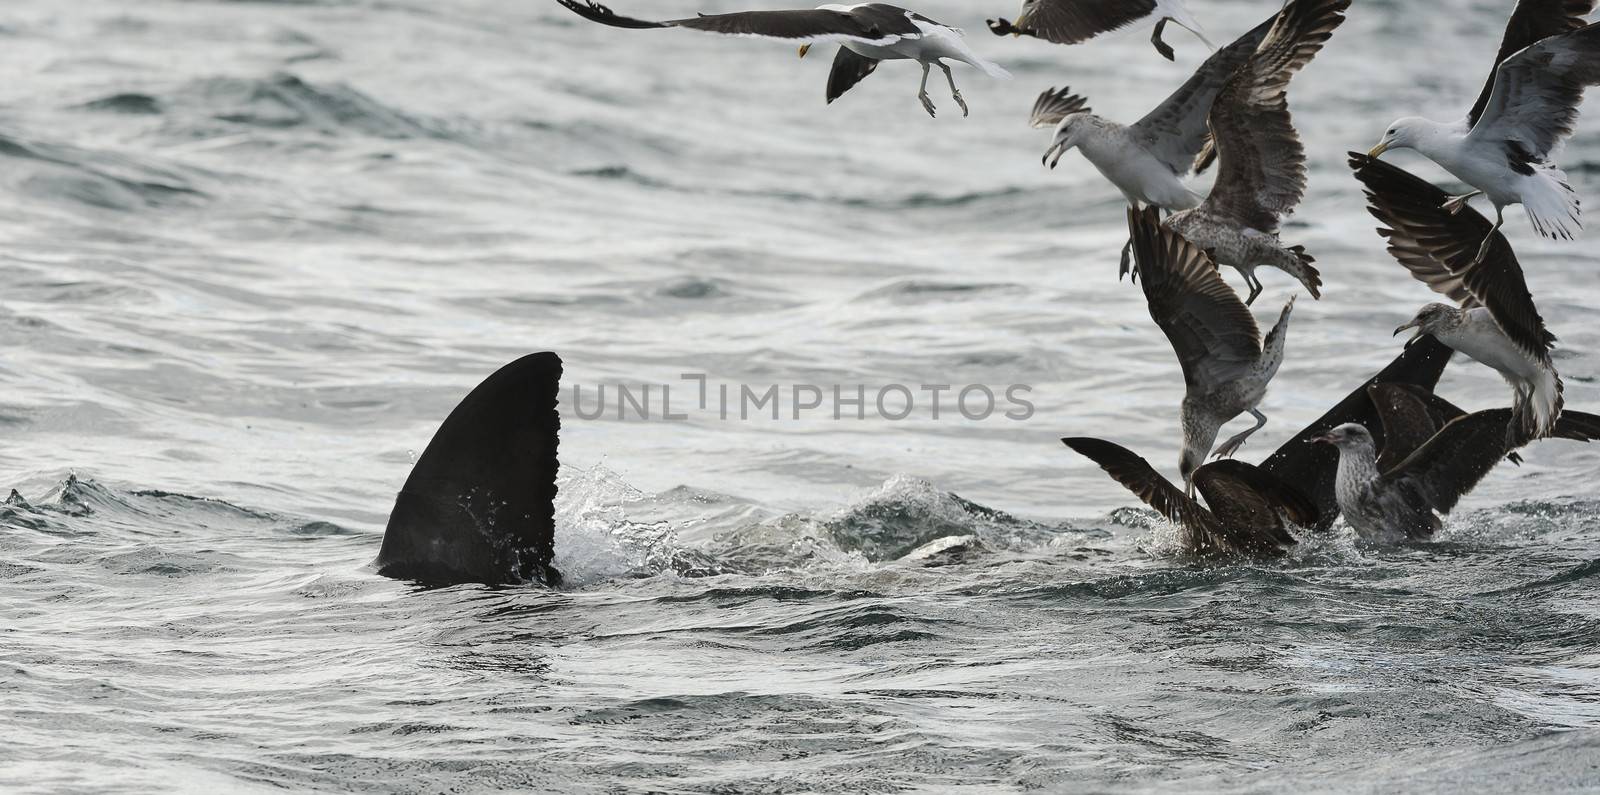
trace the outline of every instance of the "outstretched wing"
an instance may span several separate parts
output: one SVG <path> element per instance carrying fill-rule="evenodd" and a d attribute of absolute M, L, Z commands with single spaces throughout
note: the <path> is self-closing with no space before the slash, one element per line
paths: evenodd
<path fill-rule="evenodd" d="M 1593 11 L 1597 0 L 1519 0 L 1508 22 L 1500 48 L 1494 60 L 1494 66 L 1467 118 L 1468 129 L 1476 125 L 1488 104 L 1496 82 L 1497 71 L 1500 64 L 1521 50 L 1546 38 L 1575 30 L 1585 25 L 1585 17 Z"/>
<path fill-rule="evenodd" d="M 1588 86 L 1600 84 L 1600 22 L 1557 36 L 1547 38 L 1520 51 L 1500 64 L 1495 74 L 1494 86 L 1488 101 L 1469 134 L 1469 140 L 1517 144 L 1520 150 L 1539 160 L 1548 159 L 1557 144 L 1572 134 L 1584 92 Z"/>
<path fill-rule="evenodd" d="M 1235 292 L 1223 281 L 1212 258 L 1178 233 L 1161 225 L 1158 208 L 1151 206 L 1138 211 L 1129 207 L 1128 214 L 1132 245 L 1151 316 L 1166 335 L 1179 359 L 1187 387 L 1207 391 L 1246 375 L 1261 353 L 1261 336 L 1254 318 Z"/>
<path fill-rule="evenodd" d="M 1077 44 L 1101 34 L 1128 27 L 1150 16 L 1157 8 L 1156 0 L 1024 0 L 1022 12 L 1008 31 L 1034 36 L 1054 43 L 1065 44 Z"/>
<path fill-rule="evenodd" d="M 1556 339 L 1546 327 L 1528 289 L 1522 269 L 1507 239 L 1496 230 L 1486 255 L 1479 261 L 1476 252 L 1494 225 L 1468 206 L 1453 214 L 1442 207 L 1449 197 L 1444 191 L 1390 163 L 1353 152 L 1348 157 L 1358 179 L 1364 184 L 1371 214 L 1386 226 L 1377 230 L 1389 240 L 1389 251 L 1418 280 L 1464 306 L 1484 305 L 1503 332 L 1520 350 L 1546 366 L 1551 366 L 1549 352 Z"/>
<path fill-rule="evenodd" d="M 660 21 L 641 20 L 618 15 L 608 7 L 592 0 L 557 0 L 560 4 L 589 20 L 615 27 L 638 29 L 647 28 L 680 27 L 727 35 L 752 36 L 810 43 L 850 41 L 881 45 L 922 37 L 921 31 L 904 10 L 881 4 L 858 6 L 847 12 L 827 9 L 752 11 L 704 15 L 691 18 Z"/>
<path fill-rule="evenodd" d="M 1061 440 L 1065 445 L 1095 462 L 1110 475 L 1169 521 L 1185 527 L 1199 524 L 1210 519 L 1205 510 L 1155 470 L 1145 459 L 1114 443 L 1096 438 L 1082 437 L 1069 437 Z"/>
<path fill-rule="evenodd" d="M 1207 137 L 1207 118 L 1216 97 L 1232 74 L 1247 61 L 1266 36 L 1277 16 L 1275 15 L 1227 46 L 1212 54 L 1181 87 L 1130 128 L 1145 147 L 1177 175 L 1184 175 L 1190 171 Z"/>
<path fill-rule="evenodd" d="M 1041 93 L 1036 101 L 1031 114 L 1030 123 L 1033 128 L 1053 127 L 1057 125 L 1066 117 L 1073 114 L 1091 112 L 1084 97 L 1072 93 L 1069 86 L 1060 89 L 1050 88 Z"/>
<path fill-rule="evenodd" d="M 1216 184 L 1205 202 L 1208 212 L 1263 232 L 1276 232 L 1280 218 L 1299 204 L 1306 187 L 1305 150 L 1293 125 L 1286 98 L 1290 79 L 1314 57 L 1341 23 L 1351 0 L 1292 0 L 1282 11 L 1257 50 L 1227 82 L 1210 109 L 1209 126 L 1220 165 Z"/>
<path fill-rule="evenodd" d="M 1334 486 L 1339 455 L 1337 449 L 1329 445 L 1312 443 L 1311 439 L 1325 434 L 1333 427 L 1346 423 L 1358 423 L 1369 429 L 1381 449 L 1385 441 L 1382 437 L 1381 421 L 1367 391 L 1370 384 L 1391 382 L 1413 384 L 1432 390 L 1454 352 L 1430 336 L 1423 336 L 1411 345 L 1373 378 L 1364 384 L 1278 449 L 1261 465 L 1262 469 L 1295 486 L 1312 499 L 1322 514 L 1319 528 L 1330 527 L 1340 514 Z"/>
<path fill-rule="evenodd" d="M 1493 409 L 1466 415 L 1451 422 L 1425 444 L 1399 464 L 1383 473 L 1382 477 L 1420 497 L 1426 506 L 1443 514 L 1447 513 L 1489 473 L 1512 448 L 1507 443 L 1507 429 L 1512 421 L 1512 409 Z"/>

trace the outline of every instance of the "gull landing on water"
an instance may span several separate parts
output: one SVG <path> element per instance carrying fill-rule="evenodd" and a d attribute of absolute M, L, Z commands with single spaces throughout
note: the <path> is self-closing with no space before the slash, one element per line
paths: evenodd
<path fill-rule="evenodd" d="M 1175 60 L 1175 52 L 1161 37 L 1169 21 L 1191 32 L 1211 49 L 1216 50 L 1204 34 L 1199 24 L 1186 9 L 1183 0 L 1024 0 L 1022 10 L 1015 23 L 1002 18 L 987 21 L 990 31 L 997 35 L 1030 36 L 1061 44 L 1078 44 L 1102 34 L 1127 28 L 1153 18 L 1157 21 L 1150 40 L 1158 52 L 1169 61 Z"/>
<path fill-rule="evenodd" d="M 1504 207 L 1523 204 L 1535 230 L 1544 237 L 1570 239 L 1581 226 L 1579 201 L 1563 173 L 1551 160 L 1555 149 L 1572 134 L 1585 88 L 1600 83 L 1600 26 L 1585 23 L 1583 17 L 1594 9 L 1595 0 L 1520 0 L 1509 22 L 1494 70 L 1478 99 L 1464 119 L 1446 124 L 1409 116 L 1393 123 L 1369 154 L 1373 158 L 1393 149 L 1415 149 L 1473 188 L 1473 192 L 1453 198 L 1447 206 L 1456 211 L 1475 195 L 1486 195 L 1496 208 L 1495 231 L 1503 224 Z M 1483 237 L 1477 257 L 1486 256 L 1493 236 Z"/>
<path fill-rule="evenodd" d="M 801 43 L 799 54 L 803 58 L 814 43 L 840 43 L 826 87 L 829 104 L 874 71 L 883 60 L 915 60 L 923 66 L 918 98 L 931 117 L 936 110 L 927 92 L 927 82 L 933 65 L 943 70 L 955 101 L 968 116 L 968 108 L 944 59 L 967 63 L 998 79 L 1011 76 L 1001 67 L 976 55 L 965 43 L 961 31 L 902 8 L 881 3 L 850 5 L 824 4 L 815 9 L 741 12 L 705 15 L 679 20 L 651 21 L 623 17 L 593 0 L 557 0 L 560 4 L 591 21 L 615 27 L 637 29 L 679 27 L 729 35 L 761 37 Z"/>

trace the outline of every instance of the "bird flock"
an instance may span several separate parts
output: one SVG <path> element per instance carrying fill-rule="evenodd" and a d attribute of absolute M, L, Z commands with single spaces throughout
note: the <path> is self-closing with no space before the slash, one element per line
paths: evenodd
<path fill-rule="evenodd" d="M 1600 83 L 1600 24 L 1586 21 L 1599 0 L 1516 0 L 1486 85 L 1465 117 L 1449 124 L 1404 117 L 1388 126 L 1370 152 L 1348 156 L 1390 253 L 1410 274 L 1449 301 L 1427 304 L 1394 332 L 1415 331 L 1396 360 L 1257 466 L 1231 458 L 1268 419 L 1259 406 L 1284 357 L 1295 299 L 1291 297 L 1264 336 L 1250 308 L 1265 288 L 1257 272 L 1265 265 L 1290 275 L 1316 300 L 1322 295 L 1322 277 L 1305 247 L 1280 240 L 1281 223 L 1301 202 L 1307 187 L 1306 153 L 1289 110 L 1289 85 L 1343 24 L 1353 0 L 1288 0 L 1266 20 L 1218 50 L 1181 0 L 1025 0 L 1016 20 L 988 19 L 990 32 L 1076 45 L 1108 32 L 1154 22 L 1151 42 L 1163 58 L 1175 57 L 1162 35 L 1169 23 L 1190 31 L 1213 52 L 1185 82 L 1136 123 L 1124 124 L 1092 113 L 1088 99 L 1065 88 L 1045 89 L 1032 107 L 1030 125 L 1053 130 L 1042 160 L 1052 168 L 1074 149 L 1126 197 L 1129 236 L 1118 271 L 1140 285 L 1151 316 L 1174 348 L 1182 373 L 1180 488 L 1143 459 L 1111 441 L 1084 437 L 1062 439 L 1178 527 L 1185 549 L 1202 556 L 1273 556 L 1296 543 L 1289 527 L 1325 529 L 1340 516 L 1365 539 L 1427 539 L 1466 493 L 1502 460 L 1520 461 L 1515 451 L 1536 438 L 1600 439 L 1600 416 L 1565 410 L 1562 381 L 1551 357 L 1555 336 L 1546 328 L 1503 227 L 1505 207 L 1521 204 L 1537 235 L 1571 241 L 1581 228 L 1580 200 L 1553 158 L 1574 131 L 1585 88 Z M 932 68 L 939 67 L 963 116 L 970 112 L 947 61 L 965 63 L 999 79 L 1010 74 L 968 47 L 961 31 L 904 8 L 879 3 L 713 14 L 658 22 L 625 17 L 592 0 L 556 0 L 587 20 L 623 29 L 680 28 L 798 42 L 802 58 L 815 43 L 839 44 L 824 96 L 831 104 L 887 60 L 912 60 L 923 68 L 917 98 L 930 117 L 938 112 L 926 88 Z M 1443 369 L 1457 351 L 1494 370 L 1512 387 L 1511 407 L 1467 413 L 1433 392 Z M 1378 158 L 1395 149 L 1412 149 L 1438 164 L 1470 189 L 1457 196 Z M 1247 412 L 1256 424 L 1217 445 L 1222 427 Z M 1202 197 L 1185 180 L 1215 166 L 1214 187 Z M 1222 277 L 1221 265 L 1237 270 L 1248 291 L 1242 298 Z M 1493 223 L 1469 204 L 1481 195 L 1495 208 Z"/>

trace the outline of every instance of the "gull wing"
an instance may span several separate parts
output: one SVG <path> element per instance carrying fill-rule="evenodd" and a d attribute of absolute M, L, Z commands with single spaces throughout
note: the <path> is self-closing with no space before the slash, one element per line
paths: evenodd
<path fill-rule="evenodd" d="M 1585 88 L 1600 83 L 1600 22 L 1532 44 L 1503 61 L 1496 70 L 1490 97 L 1468 135 L 1469 140 L 1511 146 L 1525 159 L 1547 160 L 1558 143 L 1572 134 Z"/>
<path fill-rule="evenodd" d="M 1452 214 L 1442 206 L 1449 197 L 1444 191 L 1390 163 L 1352 152 L 1349 162 L 1365 188 L 1371 214 L 1386 226 L 1377 230 L 1389 240 L 1389 252 L 1418 280 L 1463 306 L 1483 305 L 1514 346 L 1545 366 L 1551 366 L 1550 350 L 1556 339 L 1546 326 L 1528 289 L 1522 268 L 1506 238 L 1496 230 L 1486 255 L 1478 262 L 1477 250 L 1494 225 L 1470 206 Z"/>
<path fill-rule="evenodd" d="M 1129 208 L 1128 215 L 1132 244 L 1150 314 L 1168 338 L 1181 364 L 1186 384 L 1191 390 L 1209 391 L 1246 375 L 1261 354 L 1261 336 L 1256 321 L 1238 295 L 1223 281 L 1212 258 L 1180 234 L 1160 224 L 1158 209 L 1152 206 L 1139 210 Z"/>
<path fill-rule="evenodd" d="M 618 15 L 608 7 L 592 0 L 556 0 L 563 6 L 592 21 L 609 26 L 636 29 L 679 27 L 727 35 L 751 36 L 809 43 L 854 41 L 867 44 L 888 45 L 900 40 L 921 38 L 922 32 L 905 11 L 882 4 L 870 4 L 856 7 L 847 12 L 827 9 L 751 11 L 704 15 L 682 19 L 658 21 L 641 20 Z"/>
<path fill-rule="evenodd" d="M 1175 174 L 1181 176 L 1189 172 L 1203 147 L 1208 133 L 1207 120 L 1214 100 L 1232 74 L 1250 58 L 1278 17 L 1273 16 L 1225 47 L 1212 54 L 1185 83 L 1147 115 L 1129 127 L 1134 136 Z"/>
<path fill-rule="evenodd" d="M 1292 122 L 1286 95 L 1291 77 L 1309 63 L 1341 23 L 1351 0 L 1294 0 L 1283 8 L 1260 46 L 1230 78 L 1216 98 L 1209 113 L 1209 127 L 1220 166 L 1216 183 L 1205 203 L 1205 212 L 1263 232 L 1276 232 L 1280 219 L 1300 202 L 1306 187 L 1305 151 Z"/>
<path fill-rule="evenodd" d="M 1496 81 L 1499 65 L 1518 52 L 1546 38 L 1575 30 L 1585 25 L 1585 18 L 1595 8 L 1596 0 L 1519 0 L 1509 20 L 1492 70 L 1467 118 L 1467 129 L 1475 126 L 1489 103 Z"/>

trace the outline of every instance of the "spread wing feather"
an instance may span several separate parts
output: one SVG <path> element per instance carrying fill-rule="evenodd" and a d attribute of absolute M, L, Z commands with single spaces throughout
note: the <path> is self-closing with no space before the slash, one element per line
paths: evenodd
<path fill-rule="evenodd" d="M 1246 375 L 1261 353 L 1261 336 L 1256 321 L 1237 294 L 1222 279 L 1212 258 L 1177 232 L 1161 226 L 1158 209 L 1152 206 L 1139 210 L 1129 208 L 1128 215 L 1132 243 L 1151 317 L 1167 336 L 1181 364 L 1186 385 L 1206 391 Z"/>
<path fill-rule="evenodd" d="M 1468 116 L 1468 128 L 1475 126 L 1488 104 L 1495 85 L 1498 66 L 1514 54 L 1548 37 L 1572 31 L 1584 26 L 1586 16 L 1593 11 L 1597 0 L 1519 0 L 1508 22 L 1499 51 L 1494 60 L 1495 68 L 1491 72 Z"/>
<path fill-rule="evenodd" d="M 1392 164 L 1350 152 L 1350 164 L 1365 187 L 1371 214 L 1385 225 L 1378 231 L 1389 240 L 1389 252 L 1419 280 L 1465 307 L 1483 305 L 1514 345 L 1544 366 L 1551 367 L 1550 350 L 1555 341 L 1532 299 L 1521 267 L 1507 239 L 1496 231 L 1488 251 L 1480 262 L 1476 256 L 1481 242 L 1493 227 L 1490 221 L 1468 206 L 1453 214 L 1442 207 L 1449 196 L 1442 190 Z"/>
<path fill-rule="evenodd" d="M 1537 159 L 1547 160 L 1558 143 L 1572 134 L 1585 88 L 1600 83 L 1600 22 L 1534 43 L 1506 59 L 1496 70 L 1490 97 L 1469 134 L 1469 140 L 1514 143 Z"/>
<path fill-rule="evenodd" d="M 1208 132 L 1207 118 L 1214 100 L 1231 75 L 1250 58 L 1276 19 L 1276 14 L 1227 46 L 1212 54 L 1185 83 L 1148 114 L 1128 128 L 1145 147 L 1177 175 L 1182 176 L 1190 171 L 1204 144 Z"/>
<path fill-rule="evenodd" d="M 1276 232 L 1280 219 L 1299 203 L 1306 188 L 1305 151 L 1291 120 L 1286 93 L 1292 77 L 1316 55 L 1342 21 L 1351 0 L 1292 0 L 1281 12 L 1257 50 L 1227 82 L 1210 109 L 1209 126 L 1219 165 L 1218 181 L 1205 202 L 1207 214 L 1224 217 L 1263 232 Z"/>

